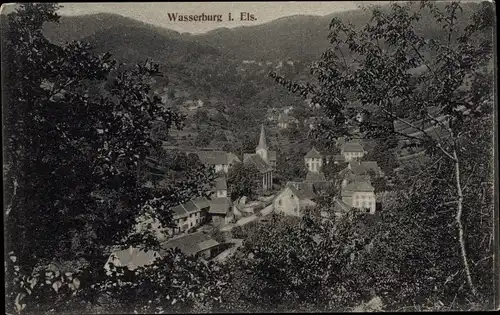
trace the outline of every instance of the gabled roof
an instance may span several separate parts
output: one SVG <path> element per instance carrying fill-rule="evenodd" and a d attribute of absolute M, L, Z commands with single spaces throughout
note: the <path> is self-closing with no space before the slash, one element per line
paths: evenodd
<path fill-rule="evenodd" d="M 231 203 L 230 199 L 225 197 L 221 197 L 219 198 L 215 198 L 210 201 L 210 206 L 209 213 L 212 214 L 226 214 L 230 211 Z"/>
<path fill-rule="evenodd" d="M 342 162 L 345 161 L 345 157 L 342 155 L 335 155 L 334 158 L 335 162 L 336 161 Z"/>
<path fill-rule="evenodd" d="M 226 152 L 222 151 L 198 151 L 197 153 L 202 163 L 208 165 L 219 165 L 223 164 L 224 165 L 228 164 L 228 155 Z"/>
<path fill-rule="evenodd" d="M 306 181 L 314 182 L 315 181 L 326 181 L 326 180 L 325 176 L 323 172 L 308 172 L 306 176 Z"/>
<path fill-rule="evenodd" d="M 227 190 L 227 185 L 226 178 L 224 177 L 220 177 L 216 179 L 216 190 Z"/>
<path fill-rule="evenodd" d="M 339 199 L 335 199 L 334 204 L 334 212 L 337 213 L 346 212 L 352 209 L 353 208 L 341 200 Z"/>
<path fill-rule="evenodd" d="M 231 152 L 230 152 L 228 153 L 227 154 L 228 164 L 239 163 L 241 163 L 241 161 L 236 154 L 235 154 Z"/>
<path fill-rule="evenodd" d="M 182 205 L 187 212 L 188 213 L 198 212 L 202 210 L 196 206 L 193 201 L 189 201 Z"/>
<path fill-rule="evenodd" d="M 198 251 L 203 251 L 214 247 L 220 245 L 218 244 L 220 243 L 213 239 L 208 239 L 210 240 L 207 240 L 198 244 L 197 243 Z"/>
<path fill-rule="evenodd" d="M 369 181 L 356 181 L 347 185 L 343 190 L 343 191 L 362 192 L 374 192 L 374 188 Z"/>
<path fill-rule="evenodd" d="M 322 158 L 322 156 L 318 150 L 317 150 L 313 147 L 305 156 L 305 158 Z"/>
<path fill-rule="evenodd" d="M 264 173 L 268 172 L 272 170 L 272 167 L 264 161 L 260 155 L 256 154 L 252 154 L 250 155 L 246 155 L 245 158 L 244 163 L 251 163 L 255 165 L 259 172 Z"/>
<path fill-rule="evenodd" d="M 362 162 L 354 161 L 350 161 L 349 165 L 351 170 L 353 174 L 363 175 L 364 174 L 368 174 L 370 170 L 371 171 L 375 172 L 375 174 L 380 174 L 381 170 L 376 161 L 360 161 Z"/>
<path fill-rule="evenodd" d="M 316 194 L 315 194 L 313 185 L 312 183 L 298 182 L 287 182 L 286 187 L 290 189 L 300 200 L 308 199 L 312 200 L 312 199 L 316 198 Z"/>
<path fill-rule="evenodd" d="M 185 208 L 184 208 L 182 204 L 180 204 L 176 206 L 171 208 L 171 209 L 173 213 L 173 217 L 174 219 L 186 216 L 188 215 L 188 213 Z"/>
<path fill-rule="evenodd" d="M 177 248 L 187 255 L 191 255 L 195 254 L 200 251 L 199 245 L 211 239 L 210 236 L 201 232 L 195 232 L 172 239 L 169 240 L 161 245 L 163 252 L 168 249 Z"/>
<path fill-rule="evenodd" d="M 364 152 L 363 148 L 361 144 L 357 142 L 347 142 L 349 143 L 345 143 L 342 147 L 342 152 Z"/>
<path fill-rule="evenodd" d="M 194 198 L 193 203 L 200 209 L 202 209 L 210 207 L 210 204 L 208 199 L 204 197 L 199 197 L 195 199 Z"/>

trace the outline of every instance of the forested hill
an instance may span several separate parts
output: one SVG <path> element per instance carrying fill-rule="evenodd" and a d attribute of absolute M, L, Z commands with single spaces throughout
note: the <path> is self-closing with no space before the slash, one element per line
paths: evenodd
<path fill-rule="evenodd" d="M 162 70 L 167 76 L 165 82 L 157 82 L 159 87 L 166 86 L 180 92 L 186 100 L 202 100 L 212 109 L 230 118 L 228 129 L 245 132 L 263 121 L 265 109 L 271 107 L 281 107 L 298 104 L 301 100 L 294 96 L 286 96 L 287 92 L 281 87 L 274 84 L 268 76 L 269 70 L 275 70 L 277 64 L 283 64 L 279 71 L 290 79 L 301 80 L 309 80 L 307 66 L 313 61 L 317 60 L 329 44 L 328 36 L 329 24 L 334 16 L 361 28 L 370 20 L 370 14 L 361 10 L 355 10 L 320 16 L 295 15 L 275 20 L 265 24 L 230 29 L 222 28 L 198 35 L 181 33 L 114 14 L 100 14 L 77 16 L 63 16 L 58 24 L 48 24 L 44 26 L 44 33 L 48 39 L 57 44 L 73 40 L 83 40 L 92 44 L 96 51 L 112 53 L 115 59 L 131 64 L 144 61 L 148 57 L 162 65 Z M 430 38 L 437 38 L 447 35 L 432 19 L 428 13 L 416 25 L 417 30 Z M 458 23 L 467 23 L 472 12 L 479 3 L 462 3 L 463 12 L 458 12 Z M 287 65 L 286 61 L 293 61 L 292 67 Z M 252 59 L 255 63 L 243 63 Z M 185 101 L 177 98 L 179 104 Z"/>
<path fill-rule="evenodd" d="M 301 15 L 291 16 L 275 20 L 265 24 L 247 27 L 239 27 L 231 29 L 226 28 L 218 29 L 204 34 L 192 36 L 200 42 L 208 44 L 218 48 L 222 51 L 229 51 L 241 59 L 266 60 L 287 59 L 307 61 L 314 61 L 318 59 L 323 51 L 328 47 L 329 41 L 327 37 L 329 32 L 329 24 L 334 17 L 353 24 L 356 28 L 360 28 L 370 21 L 371 15 L 363 9 L 335 13 L 323 16 L 311 16 Z M 430 14 L 423 17 L 416 25 L 417 31 L 435 38 L 443 35 L 442 29 L 437 26 Z M 479 3 L 462 3 L 463 12 L 458 12 L 458 22 L 466 22 L 474 9 L 478 8 Z M 439 3 L 437 7 L 444 7 L 445 3 Z M 389 5 L 382 8 L 388 11 Z"/>
<path fill-rule="evenodd" d="M 116 48 L 125 40 L 129 49 L 136 52 L 155 54 L 159 48 L 167 47 L 167 52 L 159 55 L 160 58 L 178 49 L 179 55 L 195 47 L 209 47 L 217 48 L 224 58 L 234 58 L 238 60 L 299 60 L 308 62 L 316 60 L 329 44 L 328 37 L 328 26 L 333 17 L 337 17 L 358 27 L 364 26 L 370 20 L 370 15 L 361 9 L 320 16 L 297 15 L 281 18 L 261 25 L 239 27 L 231 29 L 221 28 L 203 34 L 193 35 L 186 33 L 181 33 L 114 14 L 99 14 L 67 17 L 62 17 L 59 25 L 51 24 L 44 27 L 46 35 L 52 42 L 61 43 L 67 41 L 94 37 L 99 38 L 98 43 L 105 47 Z M 416 26 L 418 31 L 433 37 L 444 36 L 442 30 L 433 22 L 430 14 L 423 17 Z M 478 7 L 480 3 L 462 3 L 463 12 L 458 12 L 458 21 L 466 22 L 474 9 Z M 196 42 L 203 45 L 199 46 L 191 46 L 190 42 Z M 153 43 L 148 39 L 155 39 L 158 43 Z M 445 3 L 441 3 L 437 5 L 444 7 Z M 108 37 L 102 34 L 108 32 Z M 171 44 L 172 49 L 168 48 Z"/>

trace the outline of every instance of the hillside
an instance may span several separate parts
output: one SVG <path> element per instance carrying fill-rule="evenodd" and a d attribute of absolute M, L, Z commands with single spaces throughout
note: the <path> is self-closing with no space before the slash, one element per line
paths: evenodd
<path fill-rule="evenodd" d="M 94 34 L 100 32 L 119 26 L 124 26 L 140 28 L 172 38 L 180 38 L 181 36 L 178 32 L 149 24 L 130 18 L 115 14 L 103 13 L 93 14 L 77 16 L 62 16 L 59 23 L 45 23 L 43 30 L 45 35 L 48 39 L 57 44 L 60 44 L 74 40 L 81 40 Z"/>
<path fill-rule="evenodd" d="M 329 24 L 334 17 L 339 18 L 346 23 L 350 23 L 357 28 L 361 28 L 370 21 L 371 15 L 361 9 L 320 16 L 314 16 L 298 15 L 281 18 L 261 25 L 240 27 L 231 29 L 223 28 L 202 34 L 192 36 L 198 42 L 213 46 L 224 52 L 233 54 L 240 60 L 298 60 L 310 62 L 318 59 L 323 51 L 329 46 L 328 34 Z M 423 16 L 421 20 L 416 25 L 417 32 L 436 38 L 444 36 L 441 27 L 435 24 L 430 13 Z M 479 7 L 479 3 L 462 3 L 463 12 L 457 12 L 458 23 L 466 23 L 473 10 Z M 438 3 L 437 7 L 444 7 L 445 3 Z M 389 6 L 384 6 L 382 10 L 387 10 Z"/>
<path fill-rule="evenodd" d="M 243 134 L 259 124 L 264 118 L 265 109 L 272 107 L 277 108 L 297 104 L 302 101 L 297 97 L 289 95 L 285 89 L 272 83 L 268 75 L 269 71 L 276 69 L 286 77 L 297 80 L 310 80 L 307 67 L 312 61 L 317 60 L 328 46 L 328 25 L 334 16 L 361 29 L 369 20 L 371 15 L 361 10 L 356 10 L 320 16 L 310 16 L 302 15 L 290 16 L 259 25 L 233 28 L 223 28 L 199 35 L 184 34 L 114 14 L 101 14 L 78 16 L 63 16 L 58 24 L 49 24 L 44 27 L 44 34 L 53 42 L 59 44 L 72 40 L 83 40 L 92 44 L 97 52 L 111 52 L 116 60 L 128 63 L 142 62 L 148 57 L 161 64 L 166 77 L 156 82 L 155 87 L 164 94 L 173 90 L 177 96 L 169 101 L 179 106 L 186 102 L 197 100 L 205 102 L 205 108 L 230 117 L 225 123 L 230 130 Z M 432 22 L 431 15 L 424 15 L 417 25 L 417 31 L 435 39 L 446 35 L 440 27 Z M 459 23 L 465 23 L 477 3 L 462 4 L 464 12 L 459 14 Z"/>

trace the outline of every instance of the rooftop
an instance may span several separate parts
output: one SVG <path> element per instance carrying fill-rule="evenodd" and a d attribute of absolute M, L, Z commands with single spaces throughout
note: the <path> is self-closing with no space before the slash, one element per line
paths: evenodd
<path fill-rule="evenodd" d="M 226 214 L 230 211 L 231 203 L 230 199 L 225 197 L 221 197 L 219 198 L 215 198 L 211 200 L 209 213 L 212 214 Z"/>
<path fill-rule="evenodd" d="M 161 247 L 163 252 L 169 249 L 176 248 L 180 249 L 184 253 L 188 255 L 193 255 L 200 251 L 200 247 L 199 245 L 209 240 L 211 240 L 210 236 L 201 232 L 196 232 L 179 237 L 171 239 L 163 243 Z"/>
<path fill-rule="evenodd" d="M 290 189 L 297 197 L 298 198 L 302 200 L 307 199 L 312 199 L 316 198 L 316 195 L 314 191 L 314 188 L 312 183 L 299 182 L 287 182 L 286 187 Z"/>
<path fill-rule="evenodd" d="M 349 143 L 345 143 L 342 147 L 342 152 L 362 152 L 364 151 L 362 146 L 360 143 L 356 142 L 347 142 Z"/>
<path fill-rule="evenodd" d="M 271 170 L 272 170 L 271 166 L 263 160 L 261 156 L 257 154 L 245 154 L 244 157 L 244 163 L 250 163 L 256 166 L 256 167 L 261 173 L 265 173 Z"/>
<path fill-rule="evenodd" d="M 310 182 L 319 181 L 326 181 L 326 180 L 325 176 L 323 172 L 308 172 L 306 176 L 306 181 Z"/>
<path fill-rule="evenodd" d="M 203 164 L 212 165 L 221 165 L 228 164 L 228 155 L 226 152 L 222 151 L 198 151 L 197 153 L 200 160 Z"/>
<path fill-rule="evenodd" d="M 227 185 L 226 178 L 224 177 L 220 177 L 216 179 L 216 190 L 227 190 Z"/>
<path fill-rule="evenodd" d="M 342 190 L 342 196 L 351 196 L 355 192 L 374 192 L 374 188 L 369 181 L 356 181 L 349 184 L 344 188 Z"/>
<path fill-rule="evenodd" d="M 195 199 L 194 198 L 193 203 L 200 209 L 208 208 L 210 205 L 209 200 L 207 198 L 203 197 L 199 197 Z"/>
<path fill-rule="evenodd" d="M 322 156 L 318 150 L 317 150 L 313 147 L 305 156 L 305 158 L 322 158 Z"/>

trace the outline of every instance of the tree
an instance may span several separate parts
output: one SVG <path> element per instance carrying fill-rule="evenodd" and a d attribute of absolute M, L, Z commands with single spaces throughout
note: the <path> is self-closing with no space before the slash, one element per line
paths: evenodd
<path fill-rule="evenodd" d="M 198 134 L 195 140 L 195 145 L 199 147 L 203 147 L 208 146 L 215 136 L 215 132 L 213 128 L 209 127 L 210 128 L 203 128 Z"/>
<path fill-rule="evenodd" d="M 257 193 L 258 188 L 259 172 L 255 166 L 247 164 L 238 163 L 232 167 L 229 171 L 227 181 L 232 201 L 244 196 L 251 198 Z"/>
<path fill-rule="evenodd" d="M 393 172 L 399 165 L 396 155 L 396 149 L 398 145 L 398 140 L 394 137 L 389 137 L 384 139 L 376 139 L 373 149 L 368 152 L 363 158 L 363 160 L 370 161 L 376 161 L 379 166 L 384 173 L 389 176 L 393 176 Z"/>
<path fill-rule="evenodd" d="M 282 182 L 298 180 L 299 181 L 305 179 L 307 172 L 307 166 L 306 168 L 304 157 L 307 153 L 308 149 L 303 146 L 299 147 L 294 147 L 295 150 L 283 151 L 279 151 L 277 154 L 277 174 Z"/>
<path fill-rule="evenodd" d="M 468 136 L 477 124 L 491 124 L 492 97 L 490 61 L 492 56 L 492 8 L 490 3 L 483 2 L 472 16 L 470 24 L 464 27 L 462 23 L 458 23 L 462 9 L 458 2 L 450 2 L 441 9 L 435 3 L 423 1 L 417 10 L 413 9 L 414 3 L 401 4 L 392 3 L 388 12 L 376 7 L 372 9 L 372 21 L 359 31 L 335 18 L 330 24 L 330 41 L 332 45 L 311 70 L 318 80 L 320 85 L 293 83 L 274 73 L 270 75 L 290 90 L 306 97 L 312 96 L 312 101 L 320 105 L 326 117 L 336 122 L 329 134 L 335 136 L 348 135 L 357 129 L 367 138 L 378 138 L 393 135 L 406 142 L 406 146 L 423 148 L 436 164 L 440 163 L 447 170 L 433 181 L 434 190 L 440 191 L 438 202 L 443 202 L 443 209 L 454 209 L 454 213 L 448 212 L 449 218 L 453 218 L 464 276 L 472 296 L 478 293 L 472 277 L 470 257 L 466 247 L 473 248 L 475 243 L 467 244 L 463 218 L 475 210 L 471 203 L 465 208 L 467 198 L 478 200 L 465 179 L 476 174 L 471 170 L 484 164 L 490 154 L 472 161 L 472 165 L 465 162 L 471 152 L 463 149 L 465 144 L 471 145 Z M 434 23 L 441 25 L 446 35 L 442 38 L 426 38 L 415 30 L 415 23 L 423 17 L 432 17 Z M 357 100 L 362 106 L 363 121 L 357 120 L 358 112 L 346 105 L 348 98 Z M 408 133 L 394 128 L 394 122 L 413 131 Z M 487 182 L 492 173 L 490 169 L 482 174 Z M 347 63 L 346 56 L 352 61 Z"/>
<path fill-rule="evenodd" d="M 65 283 L 73 285 L 72 289 L 65 285 L 68 294 L 60 294 L 61 283 L 50 282 L 48 286 L 42 285 L 45 281 L 36 270 L 55 260 L 66 262 L 83 258 L 90 263 L 88 272 L 92 274 L 101 269 L 112 245 L 154 246 L 146 235 L 130 235 L 136 219 L 152 208 L 164 223 L 170 223 L 171 207 L 190 198 L 203 183 L 204 175 L 191 181 L 187 180 L 181 185 L 168 184 L 161 190 L 143 185 L 144 161 L 155 151 L 161 150 L 161 142 L 154 139 L 153 124 L 157 121 L 163 123 L 166 130 L 173 126 L 181 129 L 183 117 L 170 108 L 163 106 L 160 99 L 153 95 L 148 82 L 151 77 L 159 75 L 158 66 L 149 60 L 134 67 L 126 67 L 113 61 L 108 53 L 99 55 L 91 53 L 89 45 L 79 42 L 73 42 L 61 47 L 51 44 L 42 34 L 43 23 L 49 21 L 58 22 L 57 5 L 49 3 L 37 4 L 27 3 L 8 16 L 8 23 L 2 43 L 2 61 L 6 67 L 3 79 L 8 82 L 4 97 L 5 166 L 4 170 L 5 200 L 6 250 L 14 257 L 7 273 L 9 303 L 22 311 L 22 297 L 31 295 L 35 302 L 30 307 L 46 301 L 48 305 L 38 305 L 47 310 L 79 290 L 73 279 Z M 91 280 L 81 282 L 82 289 L 90 290 Z M 46 291 L 33 293 L 37 282 Z M 46 293 L 53 290 L 57 293 L 54 297 Z M 205 169 L 195 167 L 195 173 Z"/>

